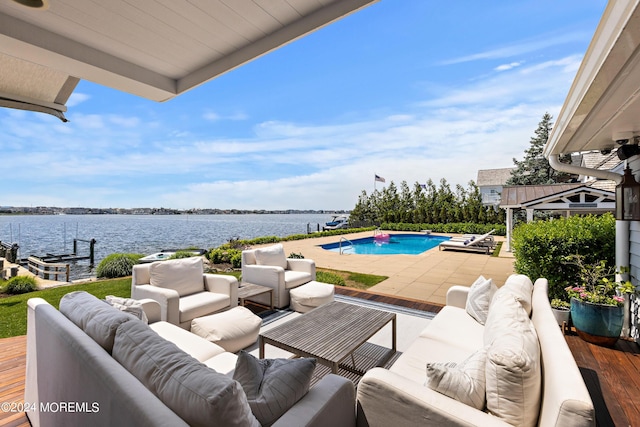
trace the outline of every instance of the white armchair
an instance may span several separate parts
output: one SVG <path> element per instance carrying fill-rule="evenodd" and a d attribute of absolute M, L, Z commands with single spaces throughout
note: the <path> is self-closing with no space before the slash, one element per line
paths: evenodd
<path fill-rule="evenodd" d="M 314 260 L 286 258 L 282 244 L 277 244 L 268 247 L 242 251 L 242 281 L 269 287 L 273 289 L 274 307 L 279 308 L 288 307 L 290 303 L 289 290 L 316 279 L 316 268 Z M 269 295 L 260 295 L 252 298 L 256 303 L 269 304 Z"/>
<path fill-rule="evenodd" d="M 159 302 L 161 310 L 161 320 L 177 325 L 189 331 L 192 319 L 212 314 L 238 305 L 238 283 L 235 277 L 226 275 L 204 274 L 202 258 L 198 257 L 188 258 L 155 262 L 148 264 L 138 264 L 133 267 L 131 297 L 135 299 L 149 298 Z"/>

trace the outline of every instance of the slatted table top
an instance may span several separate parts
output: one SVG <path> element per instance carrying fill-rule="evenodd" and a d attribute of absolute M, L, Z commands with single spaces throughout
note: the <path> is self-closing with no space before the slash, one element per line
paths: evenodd
<path fill-rule="evenodd" d="M 389 322 L 393 320 L 393 351 L 395 351 L 395 326 L 396 314 L 366 307 L 338 302 L 333 302 L 317 308 L 301 316 L 261 334 L 262 343 L 268 343 L 301 356 L 318 358 L 322 362 L 336 364 L 351 354 L 359 347 Z"/>

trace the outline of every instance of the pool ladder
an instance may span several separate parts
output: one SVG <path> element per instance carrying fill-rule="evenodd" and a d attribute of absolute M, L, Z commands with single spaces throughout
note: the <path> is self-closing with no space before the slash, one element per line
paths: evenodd
<path fill-rule="evenodd" d="M 344 237 L 341 237 L 339 243 L 339 254 L 342 255 L 343 253 L 342 242 L 344 241 L 349 243 L 349 246 L 350 244 L 352 249 L 354 245 L 353 244 L 350 240 Z"/>

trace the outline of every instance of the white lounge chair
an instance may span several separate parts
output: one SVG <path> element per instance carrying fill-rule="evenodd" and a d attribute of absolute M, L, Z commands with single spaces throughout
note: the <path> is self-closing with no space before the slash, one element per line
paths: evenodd
<path fill-rule="evenodd" d="M 488 255 L 493 248 L 493 239 L 489 243 L 487 240 L 495 230 L 491 230 L 490 232 L 477 237 L 478 238 L 472 237 L 463 241 L 459 240 L 453 240 L 445 241 L 439 244 L 439 250 L 451 249 L 472 251 L 477 252 L 483 252 Z"/>
<path fill-rule="evenodd" d="M 489 244 L 493 246 L 494 244 L 494 237 L 492 234 L 496 231 L 493 228 L 488 234 L 485 238 L 483 235 L 475 234 L 465 234 L 461 236 L 456 236 L 452 237 L 450 241 L 471 241 L 480 239 Z"/>

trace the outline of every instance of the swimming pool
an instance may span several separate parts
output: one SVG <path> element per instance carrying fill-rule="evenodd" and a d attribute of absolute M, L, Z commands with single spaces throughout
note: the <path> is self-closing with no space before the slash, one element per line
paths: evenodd
<path fill-rule="evenodd" d="M 406 254 L 414 255 L 419 254 L 436 247 L 442 242 L 450 239 L 450 237 L 427 235 L 405 234 L 392 234 L 388 241 L 377 241 L 372 237 L 356 239 L 351 239 L 352 246 L 348 241 L 342 241 L 342 252 L 352 254 L 368 254 L 383 255 Z M 321 245 L 323 249 L 335 252 L 340 252 L 340 242 Z"/>

